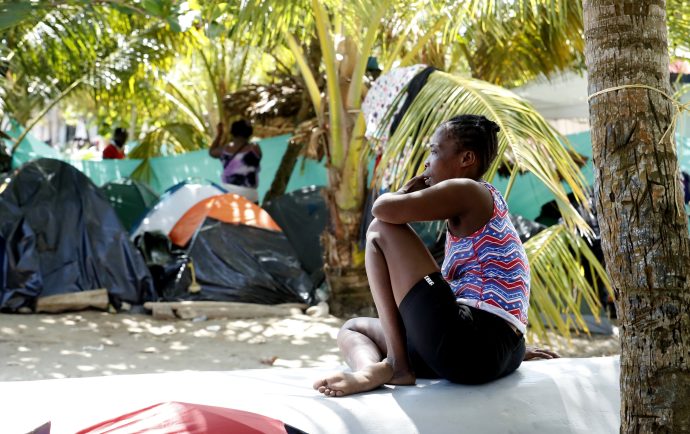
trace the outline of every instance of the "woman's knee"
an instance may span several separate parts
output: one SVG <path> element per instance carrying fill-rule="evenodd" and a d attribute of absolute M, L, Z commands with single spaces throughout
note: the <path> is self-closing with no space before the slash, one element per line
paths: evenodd
<path fill-rule="evenodd" d="M 341 327 L 338 333 L 337 338 L 337 343 L 341 346 L 348 337 L 352 336 L 353 333 L 358 333 L 363 334 L 362 325 L 359 318 L 351 318 L 344 323 Z"/>
<path fill-rule="evenodd" d="M 340 331 L 349 330 L 356 331 L 357 329 L 358 318 L 351 318 L 346 321 L 341 327 Z"/>
<path fill-rule="evenodd" d="M 393 231 L 398 230 L 402 228 L 408 226 L 404 225 L 394 224 L 385 222 L 378 219 L 374 218 L 370 224 L 367 231 L 367 242 L 371 243 L 373 242 L 380 243 L 384 239 Z"/>

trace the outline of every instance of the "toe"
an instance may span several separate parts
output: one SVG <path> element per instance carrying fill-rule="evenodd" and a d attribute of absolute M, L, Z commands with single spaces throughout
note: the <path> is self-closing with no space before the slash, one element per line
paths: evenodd
<path fill-rule="evenodd" d="M 317 390 L 322 387 L 326 386 L 327 383 L 325 379 L 321 379 L 314 382 L 313 387 L 313 388 Z"/>

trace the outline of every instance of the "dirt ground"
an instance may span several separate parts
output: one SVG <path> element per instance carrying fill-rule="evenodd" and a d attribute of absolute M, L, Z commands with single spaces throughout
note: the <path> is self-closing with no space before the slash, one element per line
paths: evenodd
<path fill-rule="evenodd" d="M 343 320 L 331 316 L 319 318 L 300 314 L 287 317 L 246 320 L 206 320 L 202 321 L 166 320 L 155 320 L 151 316 L 84 311 L 76 313 L 16 315 L 0 314 L 0 381 L 29 380 L 194 370 L 227 370 L 265 368 L 270 366 L 293 367 L 340 367 L 343 362 L 338 352 L 335 338 Z M 552 348 L 569 357 L 590 357 L 619 354 L 618 336 L 595 336 L 590 337 L 573 337 L 571 346 L 559 336 L 551 336 Z"/>

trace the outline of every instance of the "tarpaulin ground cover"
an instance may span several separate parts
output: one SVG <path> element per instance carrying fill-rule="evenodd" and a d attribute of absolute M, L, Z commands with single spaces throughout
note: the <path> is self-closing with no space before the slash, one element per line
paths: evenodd
<path fill-rule="evenodd" d="M 443 380 L 418 380 L 416 386 L 387 386 L 371 392 L 342 398 L 325 398 L 310 387 L 314 380 L 332 371 L 321 368 L 244 370 L 224 372 L 173 372 L 169 373 L 0 383 L 0 406 L 3 410 L 0 426 L 2 432 L 27 432 L 47 421 L 52 421 L 52 434 L 73 433 L 107 419 L 163 401 L 179 401 L 233 408 L 272 417 L 311 434 L 382 433 L 410 434 L 425 433 L 471 433 L 494 434 L 517 433 L 582 434 L 617 432 L 620 424 L 619 357 L 600 357 L 581 359 L 566 358 L 524 363 L 515 373 L 486 385 L 474 386 L 455 385 Z"/>

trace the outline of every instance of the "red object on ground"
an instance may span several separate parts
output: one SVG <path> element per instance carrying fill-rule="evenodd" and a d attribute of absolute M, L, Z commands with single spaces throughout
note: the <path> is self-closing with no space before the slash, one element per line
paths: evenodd
<path fill-rule="evenodd" d="M 154 405 L 95 425 L 78 432 L 77 434 L 128 434 L 152 432 L 170 434 L 213 434 L 217 433 L 250 434 L 286 434 L 285 424 L 278 420 L 254 413 L 226 408 L 179 402 L 167 402 Z"/>
<path fill-rule="evenodd" d="M 102 154 L 102 158 L 105 159 L 124 159 L 125 157 L 124 151 L 119 149 L 118 147 L 111 143 L 104 150 Z"/>
<path fill-rule="evenodd" d="M 170 232 L 169 237 L 173 243 L 179 246 L 185 246 L 206 218 L 210 217 L 223 222 L 234 224 L 243 224 L 273 231 L 282 232 L 280 228 L 265 210 L 242 196 L 231 193 L 213 196 L 199 202 L 187 211 L 178 221 Z"/>

